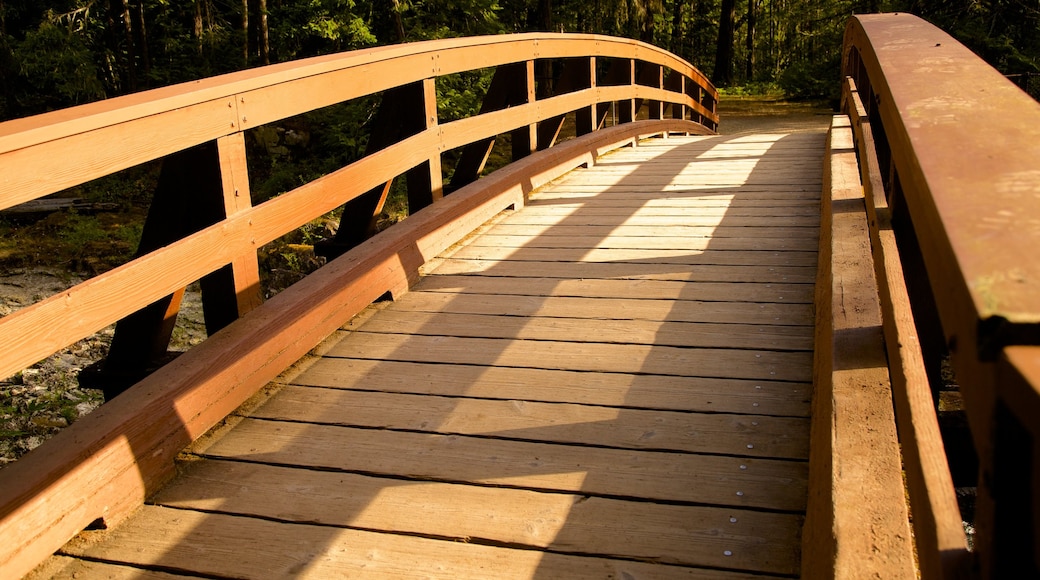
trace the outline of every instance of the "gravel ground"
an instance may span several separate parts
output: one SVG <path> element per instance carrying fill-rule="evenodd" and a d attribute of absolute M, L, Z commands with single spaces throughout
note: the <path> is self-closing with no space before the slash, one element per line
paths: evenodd
<path fill-rule="evenodd" d="M 102 359 L 107 352 L 114 329 L 114 325 L 72 345 L 13 376 L 0 381 L 0 468 L 14 461 L 77 419 L 98 407 L 103 401 L 100 391 L 79 388 L 77 376 L 80 370 Z M 83 281 L 78 275 L 43 268 L 8 272 L 0 276 L 0 316 L 4 316 L 62 291 Z M 186 293 L 171 346 L 171 350 L 184 350 L 204 340 L 206 335 L 202 321 L 201 299 L 196 286 Z"/>

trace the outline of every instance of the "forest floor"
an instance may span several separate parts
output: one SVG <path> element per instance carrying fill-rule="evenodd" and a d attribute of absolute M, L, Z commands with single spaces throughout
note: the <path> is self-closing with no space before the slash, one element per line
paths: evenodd
<path fill-rule="evenodd" d="M 128 253 L 125 237 L 117 234 L 127 228 L 140 228 L 140 222 L 129 223 L 125 212 L 117 216 L 99 216 L 96 222 L 81 215 L 54 215 L 34 224 L 24 225 L 0 223 L 3 239 L 0 245 L 0 317 L 58 293 L 114 265 L 103 263 L 108 257 L 97 254 Z M 113 325 L 0 382 L 0 468 L 14 461 L 77 419 L 100 406 L 103 401 L 100 391 L 78 387 L 78 372 L 103 358 L 108 349 L 114 329 Z M 720 134 L 742 134 L 752 132 L 792 132 L 823 130 L 829 125 L 831 111 L 817 103 L 791 102 L 765 97 L 730 97 L 722 100 L 719 109 L 722 120 Z M 206 339 L 198 284 L 189 288 L 184 299 L 171 345 L 172 351 L 183 351 Z M 106 248 L 83 244 L 61 251 L 62 241 L 68 245 L 70 235 L 53 235 L 55 228 L 68 226 L 74 224 L 73 233 L 98 228 L 118 233 L 107 237 L 120 247 Z M 301 262 L 292 255 L 282 254 L 287 263 L 276 265 L 274 285 L 287 285 L 304 274 L 290 271 Z M 137 211 L 136 218 L 143 222 L 143 212 Z M 77 233 L 73 237 L 86 238 L 86 234 Z"/>

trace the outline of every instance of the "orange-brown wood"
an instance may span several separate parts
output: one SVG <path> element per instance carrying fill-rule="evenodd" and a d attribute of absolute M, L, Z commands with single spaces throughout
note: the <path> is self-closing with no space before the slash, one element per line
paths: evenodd
<path fill-rule="evenodd" d="M 426 259 L 430 259 L 508 206 L 522 207 L 527 192 L 574 167 L 590 162 L 596 150 L 626 144 L 639 135 L 691 128 L 679 120 L 629 124 L 598 132 L 513 164 L 458 192 L 353 250 L 247 314 L 242 319 L 146 379 L 98 411 L 88 415 L 27 456 L 0 472 L 0 536 L 13 539 L 0 546 L 0 565 L 15 578 L 26 572 L 97 518 L 113 524 L 132 511 L 172 473 L 174 456 L 186 445 L 220 421 L 274 377 L 363 308 L 388 291 L 401 295 Z M 259 226 L 276 222 L 294 204 L 270 204 L 288 198 L 284 196 L 242 212 L 194 238 L 175 244 L 165 252 L 141 258 L 144 264 L 198 266 L 197 262 L 225 264 L 265 235 L 275 235 L 277 228 Z M 42 303 L 62 314 L 88 298 L 119 307 L 105 292 L 145 285 L 149 270 L 129 264 L 64 296 Z M 36 319 L 15 314 L 3 320 L 4 335 L 17 324 Z M 232 240 L 243 239 L 237 246 L 227 239 L 229 223 L 240 229 Z M 321 206 L 322 189 L 315 189 L 311 201 Z M 378 176 L 354 187 L 364 192 Z M 43 326 L 60 328 L 58 319 Z M 36 307 L 34 317 L 49 311 Z M 291 211 L 308 216 L 302 207 Z M 190 279 L 192 272 L 177 274 Z M 397 163 L 405 171 L 407 161 Z"/>
<path fill-rule="evenodd" d="M 916 574 L 912 542 L 903 487 L 899 448 L 881 326 L 881 314 L 873 268 L 863 195 L 849 120 L 843 116 L 835 116 L 829 135 L 824 177 L 818 284 L 816 288 L 816 341 L 810 451 L 810 485 L 803 541 L 803 578 L 913 578 Z"/>
<path fill-rule="evenodd" d="M 923 578 L 951 578 L 961 573 L 970 563 L 963 525 L 936 413 L 937 402 L 933 400 L 897 246 L 891 223 L 891 213 L 884 192 L 874 139 L 860 98 L 851 79 L 846 79 L 844 90 L 857 145 L 876 275 L 884 324 L 885 340 L 911 506 L 918 563 Z"/>

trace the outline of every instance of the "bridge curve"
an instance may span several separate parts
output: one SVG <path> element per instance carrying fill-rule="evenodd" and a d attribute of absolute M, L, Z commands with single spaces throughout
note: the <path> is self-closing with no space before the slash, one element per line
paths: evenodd
<path fill-rule="evenodd" d="M 473 575 L 756 577 L 916 576 L 941 577 L 1037 569 L 1037 386 L 1030 280 L 1031 210 L 1039 181 L 1029 165 L 1040 108 L 1006 86 L 948 36 L 909 14 L 854 17 L 846 37 L 844 114 L 835 117 L 825 146 L 821 135 L 729 138 L 715 136 L 717 92 L 694 67 L 658 49 L 635 41 L 580 35 L 519 35 L 404 45 L 288 63 L 0 124 L 0 203 L 11 206 L 153 158 L 203 170 L 172 177 L 154 208 L 206 202 L 213 207 L 195 228 L 160 232 L 135 261 L 0 320 L 0 367 L 7 375 L 119 319 L 124 353 L 160 351 L 184 285 L 205 277 L 217 302 L 209 340 L 153 373 L 128 367 L 113 352 L 101 378 L 124 392 L 0 474 L 0 567 L 17 577 L 44 561 L 40 574 L 195 571 L 204 575 L 343 572 L 377 564 L 387 574 L 405 574 L 399 559 Z M 250 202 L 243 130 L 379 90 L 386 110 L 366 158 L 254 208 Z M 968 548 L 935 415 L 934 373 L 947 346 L 962 384 L 981 472 L 976 552 Z M 342 205 L 341 235 L 327 245 L 329 264 L 266 303 L 259 304 L 256 247 Z M 493 66 L 498 70 L 479 116 L 438 123 L 435 76 Z M 213 549 L 218 528 L 237 547 L 283 519 L 294 526 L 257 569 Z M 412 217 L 372 238 L 372 224 L 393 178 L 407 173 Z M 281 390 L 261 406 L 243 405 L 330 335 L 341 334 L 302 369 L 274 382 Z M 512 136 L 514 163 L 478 180 L 496 135 Z M 249 470 L 293 474 L 280 484 L 241 485 Z M 447 184 L 439 163 L 442 152 L 457 147 L 463 159 Z M 90 525 L 110 528 L 101 543 L 69 539 Z M 981 140 L 964 130 L 967 115 L 998 131 Z M 814 297 L 788 304 L 808 288 L 817 245 L 820 250 Z M 480 521 L 466 517 L 498 503 L 519 507 Z M 965 88 L 964 78 L 984 79 L 998 99 Z M 231 489 L 267 494 L 243 509 Z M 557 144 L 564 117 L 570 118 L 579 137 Z M 535 68 L 552 60 L 560 74 L 540 82 Z M 913 539 L 902 485 L 904 464 L 914 518 Z M 985 147 L 1007 139 L 1007 156 L 987 156 Z M 815 305 L 815 339 L 805 337 L 808 306 Z M 815 218 L 802 212 L 822 190 L 822 211 Z M 804 393 L 812 381 L 811 446 Z M 971 197 L 995 182 L 993 204 Z M 428 518 L 410 518 L 424 501 L 433 507 Z M 404 495 L 378 502 L 384 487 Z M 356 493 L 335 496 L 348 479 Z M 391 306 L 369 307 L 389 293 Z M 612 102 L 619 124 L 606 122 Z M 301 504 L 280 503 L 291 492 Z"/>

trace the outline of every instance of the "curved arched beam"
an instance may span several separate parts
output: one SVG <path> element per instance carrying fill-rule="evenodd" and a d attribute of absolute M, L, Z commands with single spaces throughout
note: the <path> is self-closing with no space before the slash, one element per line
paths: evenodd
<path fill-rule="evenodd" d="M 1040 259 L 1036 253 L 1040 243 L 1040 105 L 952 37 L 917 17 L 908 14 L 862 15 L 851 20 L 845 36 L 844 72 L 855 80 L 878 147 L 881 177 L 897 224 L 900 244 L 918 245 L 934 304 L 962 393 L 980 465 L 975 550 L 982 578 L 1040 568 L 1037 552 L 1040 511 L 1037 506 L 1037 468 L 1022 467 L 1031 447 L 1000 434 L 1032 431 L 1032 441 L 1040 440 L 1035 409 L 1040 408 L 1039 382 L 1030 383 L 1012 369 L 997 369 L 1001 354 L 1014 345 L 1040 345 Z M 917 538 L 930 553 L 922 553 L 922 574 L 957 573 L 963 550 L 957 522 Z M 1023 494 L 1001 494 L 1000 489 L 1020 489 L 1031 480 L 1033 513 L 1022 509 Z M 1023 353 L 1040 351 L 1020 348 L 1012 364 L 1028 370 L 1031 360 Z"/>

